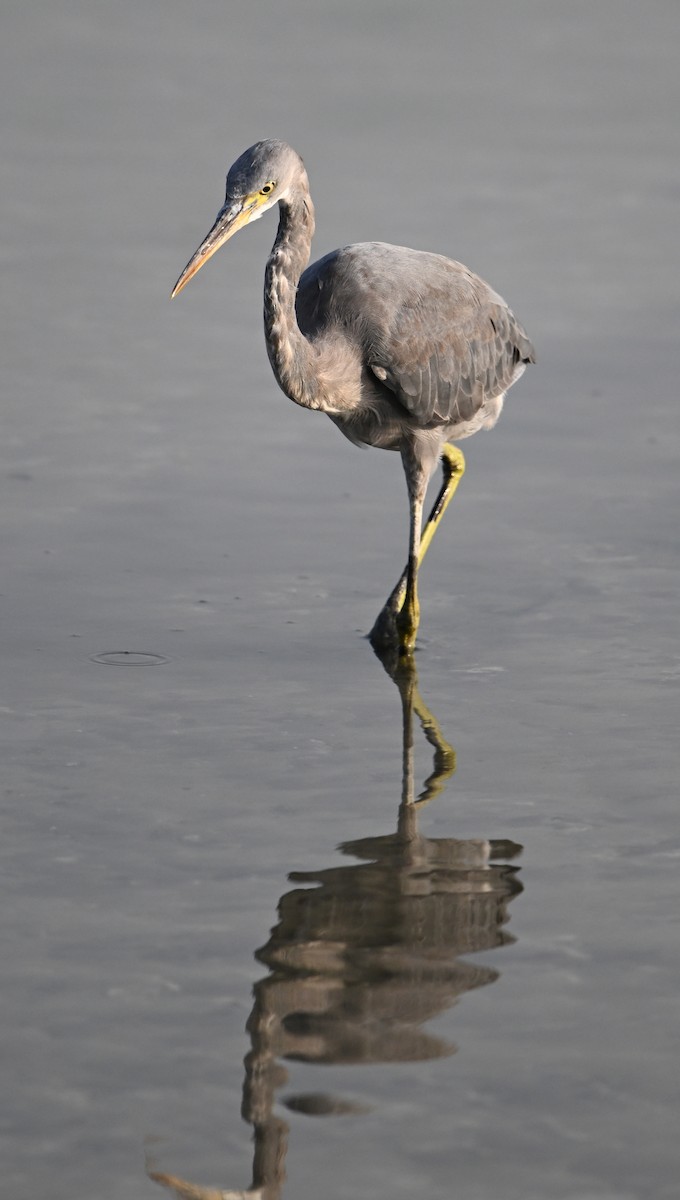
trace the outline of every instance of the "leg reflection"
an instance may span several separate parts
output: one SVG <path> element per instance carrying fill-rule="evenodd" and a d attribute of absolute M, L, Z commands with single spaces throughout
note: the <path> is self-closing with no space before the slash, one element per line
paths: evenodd
<path fill-rule="evenodd" d="M 149 1176 L 185 1200 L 280 1200 L 284 1182 L 288 1125 L 275 1111 L 275 1096 L 288 1082 L 285 1060 L 324 1064 L 415 1062 L 454 1054 L 456 1046 L 424 1028 L 427 1022 L 455 1004 L 464 993 L 496 981 L 497 970 L 467 961 L 467 955 L 512 943 L 507 927 L 509 902 L 523 889 L 511 862 L 522 848 L 509 841 L 423 837 L 418 828 L 418 815 L 424 803 L 437 796 L 455 770 L 456 756 L 420 695 L 413 657 L 404 656 L 385 666 L 401 696 L 403 720 L 403 761 L 402 792 L 396 831 L 342 844 L 340 852 L 356 861 L 324 870 L 292 873 L 288 878 L 295 886 L 279 900 L 278 919 L 266 944 L 255 955 L 268 971 L 255 985 L 253 1007 L 247 1025 L 252 1045 L 246 1057 L 242 1115 L 254 1130 L 253 1178 L 249 1190 L 233 1192 L 200 1187 L 150 1168 Z M 280 1096 L 281 1103 L 292 1111 L 320 1115 L 365 1111 L 365 1107 L 328 1091 Z M 414 771 L 414 714 L 433 753 L 433 769 L 416 799 Z"/>

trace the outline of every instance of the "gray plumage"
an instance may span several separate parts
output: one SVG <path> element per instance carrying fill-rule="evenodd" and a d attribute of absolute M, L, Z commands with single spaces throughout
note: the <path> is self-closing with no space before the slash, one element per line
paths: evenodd
<path fill-rule="evenodd" d="M 173 296 L 234 232 L 278 202 L 280 215 L 277 236 L 266 266 L 264 297 L 265 334 L 271 365 L 281 389 L 297 404 L 326 413 L 351 442 L 400 451 L 406 473 L 411 511 L 409 563 L 374 629 L 377 640 L 396 640 L 406 654 L 413 648 L 418 621 L 416 578 L 421 549 L 422 506 L 427 484 L 446 445 L 496 424 L 506 393 L 534 359 L 533 345 L 507 305 L 487 284 L 461 264 L 440 255 L 377 242 L 355 244 L 334 251 L 307 268 L 314 229 L 314 212 L 306 172 L 300 156 L 284 142 L 269 140 L 255 144 L 236 161 L 227 175 L 226 201 L 214 225 L 176 283 Z M 463 473 L 464 459 L 449 454 L 452 475 Z M 441 495 L 437 523 L 450 495 Z"/>

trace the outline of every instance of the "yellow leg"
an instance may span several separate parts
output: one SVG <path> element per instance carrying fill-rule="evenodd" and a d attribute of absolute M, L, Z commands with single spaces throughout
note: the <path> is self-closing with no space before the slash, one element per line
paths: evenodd
<path fill-rule="evenodd" d="M 370 634 L 370 639 L 375 648 L 387 648 L 397 642 L 401 653 L 410 653 L 414 648 L 420 613 L 417 592 L 417 573 L 446 509 L 456 490 L 465 469 L 465 460 L 462 451 L 456 446 L 446 443 L 442 449 L 441 456 L 443 479 L 441 487 L 427 521 L 417 541 L 417 546 L 413 545 L 414 538 L 413 521 L 411 529 L 412 551 L 408 564 L 378 617 Z"/>
<path fill-rule="evenodd" d="M 396 615 L 396 627 L 400 654 L 410 654 L 414 649 L 420 617 L 420 609 L 417 591 L 417 582 L 420 553 L 423 502 L 426 482 L 424 480 L 420 488 L 411 492 L 410 499 L 410 530 L 409 561 L 404 573 L 405 579 L 405 591 Z"/>
<path fill-rule="evenodd" d="M 465 470 L 465 458 L 459 447 L 446 443 L 442 449 L 441 458 L 443 474 L 442 486 L 436 499 L 421 537 L 419 560 L 420 566 L 443 515 L 455 492 Z"/>

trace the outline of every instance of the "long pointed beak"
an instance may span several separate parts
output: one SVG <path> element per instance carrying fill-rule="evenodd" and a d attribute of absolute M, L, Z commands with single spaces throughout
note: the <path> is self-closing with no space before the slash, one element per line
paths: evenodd
<path fill-rule="evenodd" d="M 172 290 L 171 298 L 176 297 L 189 281 L 214 254 L 223 245 L 241 228 L 251 220 L 254 213 L 252 207 L 245 208 L 240 203 L 226 206 L 220 211 L 212 228 L 185 267 Z"/>

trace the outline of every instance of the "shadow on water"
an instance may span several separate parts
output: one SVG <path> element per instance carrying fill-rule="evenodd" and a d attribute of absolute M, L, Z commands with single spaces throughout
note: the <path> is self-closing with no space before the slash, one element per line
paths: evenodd
<path fill-rule="evenodd" d="M 342 843 L 340 853 L 360 861 L 323 870 L 291 873 L 288 880 L 297 886 L 283 894 L 269 941 L 255 954 L 268 973 L 254 985 L 254 1004 L 246 1026 L 252 1045 L 245 1059 L 242 1116 L 254 1130 L 253 1181 L 249 1189 L 232 1191 L 197 1185 L 147 1165 L 148 1176 L 185 1200 L 277 1200 L 282 1196 L 289 1126 L 275 1111 L 275 1096 L 289 1078 L 281 1060 L 321 1064 L 369 1064 L 417 1062 L 455 1054 L 456 1045 L 426 1032 L 424 1024 L 455 1004 L 464 993 L 497 981 L 497 970 L 471 964 L 459 956 L 511 944 L 515 940 L 506 930 L 509 902 L 523 890 L 513 861 L 523 847 L 506 840 L 427 838 L 418 831 L 418 817 L 423 805 L 438 795 L 456 769 L 456 756 L 421 697 L 413 658 L 398 663 L 382 660 L 400 693 L 403 716 L 403 777 L 396 832 Z M 291 1111 L 317 1116 L 368 1112 L 370 1108 L 328 1092 L 280 1096 L 281 1103 Z M 414 714 L 434 753 L 433 769 L 416 798 L 414 758 Z"/>

